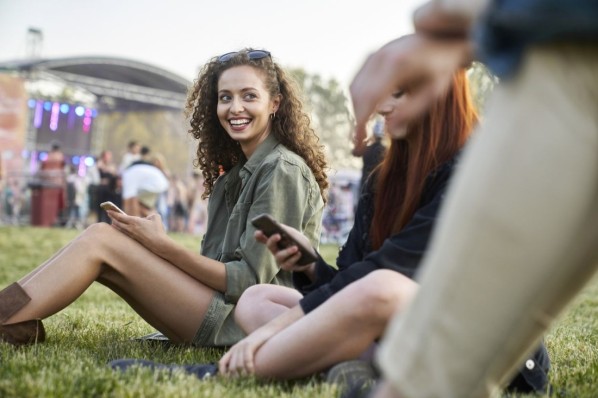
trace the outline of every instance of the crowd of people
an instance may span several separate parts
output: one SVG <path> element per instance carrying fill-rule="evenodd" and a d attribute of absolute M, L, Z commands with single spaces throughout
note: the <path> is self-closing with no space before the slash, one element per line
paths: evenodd
<path fill-rule="evenodd" d="M 76 165 L 67 162 L 58 142 L 54 142 L 47 158 L 40 162 L 39 171 L 32 177 L 36 184 L 28 183 L 25 178 L 9 178 L 2 191 L 2 210 L 4 221 L 10 224 L 21 224 L 26 208 L 31 224 L 82 229 L 95 222 L 112 222 L 107 214 L 100 209 L 100 204 L 109 200 L 132 215 L 146 215 L 153 211 L 158 212 L 163 218 L 165 227 L 171 232 L 182 232 L 200 235 L 205 232 L 207 221 L 207 203 L 202 196 L 204 191 L 202 176 L 196 172 L 183 178 L 168 169 L 166 159 L 159 153 L 152 153 L 149 147 L 140 145 L 136 140 L 131 139 L 119 165 L 115 161 L 111 150 L 103 150 L 95 160 L 93 165 L 85 168 L 84 172 Z M 33 204 L 28 190 L 37 185 L 44 192 L 40 199 Z M 45 213 L 45 223 L 39 224 L 34 218 L 35 206 L 42 208 Z"/>
<path fill-rule="evenodd" d="M 490 397 L 500 388 L 523 393 L 548 393 L 550 357 L 542 338 L 549 325 L 598 268 L 598 165 L 598 45 L 598 6 L 592 1 L 555 2 L 550 0 L 480 1 L 431 0 L 414 13 L 415 32 L 388 43 L 368 58 L 350 86 L 356 120 L 355 146 L 362 145 L 373 112 L 383 119 L 389 142 L 379 164 L 364 178 L 352 228 L 334 267 L 326 263 L 317 253 L 329 185 L 324 151 L 304 109 L 296 83 L 267 51 L 248 48 L 213 57 L 202 67 L 185 103 L 208 201 L 208 223 L 199 254 L 182 247 L 167 235 L 159 212 L 135 215 L 106 211 L 113 226 L 97 222 L 44 263 L 0 292 L 0 335 L 3 341 L 18 345 L 45 341 L 43 320 L 71 304 L 96 280 L 116 292 L 146 321 L 172 342 L 204 347 L 229 347 L 217 364 L 157 364 L 148 359 L 118 359 L 109 364 L 118 371 L 140 366 L 191 373 L 198 377 L 254 375 L 264 379 L 294 379 L 328 371 L 328 380 L 344 385 L 344 396 L 401 397 Z M 469 94 L 465 68 L 478 57 L 502 79 L 480 123 Z M 282 232 L 267 236 L 250 221 L 265 212 L 281 223 Z M 139 201 L 127 208 L 151 207 L 155 190 L 145 187 L 128 196 Z M 317 261 L 302 265 L 300 247 L 311 250 Z M 158 297 L 154 292 L 167 290 L 177 293 Z"/>

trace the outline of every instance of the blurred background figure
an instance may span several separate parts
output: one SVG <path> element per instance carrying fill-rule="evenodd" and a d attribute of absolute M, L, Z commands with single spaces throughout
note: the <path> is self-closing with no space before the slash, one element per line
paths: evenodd
<path fill-rule="evenodd" d="M 384 134 L 384 123 L 382 119 L 377 119 L 374 125 L 372 133 L 366 140 L 357 139 L 353 141 L 355 145 L 352 151 L 352 154 L 357 157 L 362 157 L 363 161 L 362 173 L 360 185 L 360 190 L 368 176 L 370 175 L 372 171 L 381 161 L 383 159 L 386 148 L 383 142 Z M 359 137 L 361 135 L 357 134 L 355 135 Z"/>
<path fill-rule="evenodd" d="M 66 206 L 65 193 L 66 184 L 65 177 L 65 158 L 59 142 L 53 141 L 51 145 L 51 149 L 45 160 L 42 161 L 40 170 L 38 174 L 39 184 L 35 193 L 38 204 L 32 214 L 32 225 L 51 226 L 60 225 L 60 215 Z"/>
<path fill-rule="evenodd" d="M 158 203 L 160 196 L 168 190 L 169 184 L 168 180 L 161 168 L 164 168 L 164 162 L 156 157 L 150 160 L 150 149 L 147 147 L 143 147 L 141 152 L 142 156 L 140 160 L 133 162 L 129 167 L 125 169 L 122 175 L 122 190 L 123 210 L 130 215 L 144 217 L 157 210 Z"/>
<path fill-rule="evenodd" d="M 69 172 L 66 177 L 67 221 L 65 226 L 68 228 L 82 229 L 84 225 L 82 215 L 82 210 L 85 203 L 87 191 L 87 183 L 85 177 L 79 175 L 76 166 L 72 165 L 69 168 Z"/>
<path fill-rule="evenodd" d="M 202 196 L 204 192 L 204 179 L 200 172 L 194 171 L 188 184 L 188 204 L 189 214 L 187 224 L 187 232 L 196 235 L 200 235 L 206 232 L 205 231 L 208 219 L 207 210 L 207 201 Z"/>
<path fill-rule="evenodd" d="M 85 224 L 87 225 L 99 221 L 100 213 L 101 209 L 99 207 L 100 202 L 98 199 L 98 192 L 100 184 L 100 174 L 97 165 L 98 158 L 96 156 L 92 165 L 88 167 L 85 176 L 85 181 L 87 188 L 87 206 L 88 210 L 86 214 L 86 219 Z"/>
<path fill-rule="evenodd" d="M 174 232 L 185 232 L 189 214 L 188 208 L 189 204 L 189 195 L 187 187 L 181 179 L 175 174 L 171 174 L 170 179 L 170 184 L 168 192 L 168 230 Z"/>
<path fill-rule="evenodd" d="M 168 219 L 169 221 L 169 205 L 168 200 L 169 196 L 169 192 L 171 184 L 171 173 L 170 169 L 167 164 L 165 156 L 161 153 L 157 152 L 149 156 L 149 163 L 153 165 L 159 169 L 167 180 L 168 182 L 168 186 L 166 190 L 159 194 L 155 209 L 161 217 L 165 229 L 168 230 L 169 226 Z"/>
<path fill-rule="evenodd" d="M 127 146 L 127 151 L 123 156 L 120 164 L 118 169 L 120 174 L 122 174 L 126 168 L 130 166 L 132 163 L 141 159 L 141 147 L 139 143 L 134 140 L 130 140 Z"/>
<path fill-rule="evenodd" d="M 3 192 L 4 190 L 4 178 L 3 174 L 2 157 L 1 152 L 0 151 L 0 192 Z M 4 207 L 4 203 L 0 202 L 0 215 L 4 214 L 3 207 Z M 0 217 L 0 226 L 2 223 L 2 217 Z"/>
<path fill-rule="evenodd" d="M 6 220 L 9 224 L 16 225 L 20 225 L 21 212 L 26 203 L 26 190 L 18 178 L 9 178 L 4 184 L 2 191 L 2 206 L 4 209 L 2 214 L 6 215 Z"/>
<path fill-rule="evenodd" d="M 323 217 L 322 227 L 321 243 L 331 243 L 339 245 L 343 245 L 346 241 L 353 225 L 356 203 L 357 205 L 357 195 L 355 195 L 357 181 L 354 181 L 349 178 L 335 178 L 331 180 L 329 188 L 329 194 Z"/>
<path fill-rule="evenodd" d="M 120 207 L 121 201 L 121 196 L 119 190 L 119 176 L 116 164 L 114 162 L 112 152 L 108 150 L 102 151 L 96 164 L 100 179 L 100 182 L 97 191 L 97 202 L 92 206 L 96 209 L 99 209 L 99 204 L 106 201 L 111 201 Z M 98 221 L 110 223 L 110 219 L 104 211 L 99 211 Z"/>

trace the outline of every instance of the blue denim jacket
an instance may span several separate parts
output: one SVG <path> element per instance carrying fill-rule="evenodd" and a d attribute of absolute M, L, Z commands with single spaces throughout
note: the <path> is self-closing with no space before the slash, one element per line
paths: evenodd
<path fill-rule="evenodd" d="M 526 50 L 530 45 L 569 41 L 598 43 L 598 0 L 493 0 L 474 30 L 474 37 L 476 41 L 478 59 L 489 67 L 499 78 L 506 78 L 513 75 L 516 71 Z"/>

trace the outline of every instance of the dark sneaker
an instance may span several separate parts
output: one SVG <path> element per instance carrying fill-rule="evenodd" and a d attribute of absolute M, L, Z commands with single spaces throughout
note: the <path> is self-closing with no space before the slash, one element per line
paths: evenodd
<path fill-rule="evenodd" d="M 218 366 L 212 363 L 208 364 L 203 364 L 181 365 L 171 364 L 169 365 L 157 363 L 148 360 L 138 359 L 120 359 L 109 362 L 109 366 L 115 370 L 123 371 L 124 372 L 133 367 L 143 367 L 148 368 L 154 371 L 158 370 L 163 371 L 167 371 L 171 373 L 176 372 L 183 372 L 195 376 L 199 379 L 205 379 L 214 376 L 218 373 Z"/>
<path fill-rule="evenodd" d="M 377 383 L 379 374 L 370 362 L 361 360 L 351 360 L 342 362 L 332 367 L 327 373 L 326 382 L 330 384 L 336 384 L 339 388 L 340 393 L 339 398 L 363 398 L 367 397 Z"/>
<path fill-rule="evenodd" d="M 149 343 L 153 343 L 162 345 L 166 347 L 173 345 L 175 344 L 164 335 L 160 332 L 154 332 L 143 336 L 131 339 L 131 340 L 140 342 Z"/>

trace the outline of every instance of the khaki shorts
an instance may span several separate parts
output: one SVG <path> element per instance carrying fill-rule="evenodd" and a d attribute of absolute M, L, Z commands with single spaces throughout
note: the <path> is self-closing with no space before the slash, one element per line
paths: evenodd
<path fill-rule="evenodd" d="M 149 209 L 154 209 L 156 206 L 157 200 L 158 202 L 159 193 L 152 192 L 143 190 L 140 190 L 138 193 L 137 198 L 140 203 L 144 206 Z"/>
<path fill-rule="evenodd" d="M 235 304 L 226 303 L 222 293 L 217 292 L 214 296 L 202 323 L 193 340 L 193 344 L 197 346 L 230 346 L 236 343 L 246 336 L 246 335 L 234 321 L 234 314 Z"/>

